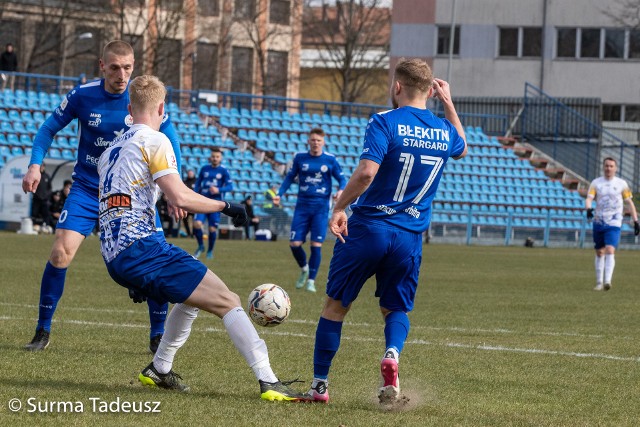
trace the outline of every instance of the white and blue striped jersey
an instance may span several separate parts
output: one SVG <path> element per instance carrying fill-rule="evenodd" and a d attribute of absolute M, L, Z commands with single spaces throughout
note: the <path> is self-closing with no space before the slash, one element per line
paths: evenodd
<path fill-rule="evenodd" d="M 449 120 L 439 118 L 428 110 L 406 106 L 373 115 L 367 125 L 363 149 L 360 158 L 374 161 L 380 165 L 378 172 L 368 189 L 351 205 L 355 218 L 369 218 L 387 223 L 405 230 L 422 233 L 428 228 L 431 217 L 431 205 L 446 163 L 450 157 L 457 157 L 465 151 L 466 143 Z"/>

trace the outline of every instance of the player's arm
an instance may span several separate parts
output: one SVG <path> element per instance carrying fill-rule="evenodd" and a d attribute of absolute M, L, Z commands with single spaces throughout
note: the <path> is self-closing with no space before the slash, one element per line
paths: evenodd
<path fill-rule="evenodd" d="M 633 202 L 631 193 L 627 188 L 625 195 L 624 201 L 627 205 L 629 211 L 634 224 L 634 233 L 636 236 L 640 234 L 640 224 L 638 221 L 638 216 L 637 211 Z"/>
<path fill-rule="evenodd" d="M 299 166 L 298 168 L 297 154 L 294 158 L 292 167 L 286 175 L 277 193 L 277 196 L 280 197 L 284 195 L 294 181 L 295 178 L 298 174 Z"/>
<path fill-rule="evenodd" d="M 585 207 L 587 219 L 592 219 L 594 215 L 594 210 L 592 207 L 592 203 L 595 197 L 596 192 L 595 188 L 592 183 L 589 188 L 587 196 L 585 199 Z"/>
<path fill-rule="evenodd" d="M 347 183 L 347 181 L 342 170 L 340 165 L 338 161 L 334 157 L 334 166 L 332 169 L 332 175 L 338 182 L 338 190 L 333 198 L 335 199 L 339 198 L 343 191 Z"/>
<path fill-rule="evenodd" d="M 463 151 L 460 155 L 453 157 L 454 161 L 460 159 L 467 155 L 467 147 L 466 138 L 463 127 L 453 103 L 448 82 L 436 78 L 433 85 L 434 91 L 433 97 L 434 96 L 439 99 L 443 106 L 446 119 L 450 121 L 457 131 L 459 136 L 465 141 L 465 147 Z"/>
<path fill-rule="evenodd" d="M 233 182 L 228 172 L 229 171 L 226 171 L 225 176 L 225 178 L 222 185 L 218 188 L 220 193 L 225 193 L 233 191 L 234 185 L 233 187 Z"/>
<path fill-rule="evenodd" d="M 177 132 L 171 122 L 170 118 L 168 114 L 166 114 L 166 118 L 161 125 L 160 131 L 166 135 L 170 141 L 174 152 L 176 157 L 177 167 L 178 171 L 181 172 L 181 144 L 179 136 Z"/>
<path fill-rule="evenodd" d="M 356 169 L 341 194 L 337 199 L 335 204 L 329 226 L 331 231 L 340 241 L 344 243 L 344 236 L 348 236 L 347 217 L 345 209 L 367 189 L 375 177 L 379 169 L 380 165 L 372 160 L 365 159 L 361 159 Z"/>
<path fill-rule="evenodd" d="M 247 216 L 246 211 L 242 205 L 217 200 L 208 198 L 197 193 L 187 187 L 176 173 L 169 173 L 158 178 L 156 182 L 164 193 L 168 201 L 179 208 L 195 213 L 221 212 L 226 215 L 230 216 L 233 220 L 234 226 L 240 226 L 247 222 Z"/>

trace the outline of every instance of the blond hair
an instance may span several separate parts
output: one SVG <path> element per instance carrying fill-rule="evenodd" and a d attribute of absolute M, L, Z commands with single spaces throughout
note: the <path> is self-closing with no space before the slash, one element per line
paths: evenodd
<path fill-rule="evenodd" d="M 433 84 L 433 76 L 432 71 L 428 64 L 423 60 L 417 58 L 407 59 L 402 58 L 395 68 L 394 79 L 398 81 L 407 88 L 408 92 L 415 97 L 417 91 L 424 93 L 427 93 L 429 89 Z"/>
<path fill-rule="evenodd" d="M 132 111 L 139 112 L 151 112 L 155 110 L 161 102 L 163 102 L 166 96 L 167 92 L 163 82 L 156 77 L 151 75 L 141 75 L 132 80 L 129 86 L 129 97 Z"/>
<path fill-rule="evenodd" d="M 124 41 L 120 40 L 115 40 L 106 44 L 103 50 L 102 58 L 104 59 L 108 54 L 112 54 L 120 56 L 134 55 L 134 51 L 130 44 Z"/>

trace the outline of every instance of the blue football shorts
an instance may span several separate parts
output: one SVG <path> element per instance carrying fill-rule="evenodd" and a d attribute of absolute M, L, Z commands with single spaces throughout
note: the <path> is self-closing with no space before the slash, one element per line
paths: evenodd
<path fill-rule="evenodd" d="M 71 188 L 56 226 L 56 228 L 75 231 L 85 236 L 85 237 L 91 234 L 97 224 L 99 208 L 98 195 L 97 189 L 88 186 L 79 181 L 74 181 Z"/>
<path fill-rule="evenodd" d="M 621 227 L 611 226 L 601 222 L 597 222 L 593 221 L 593 231 L 594 249 L 600 249 L 606 246 L 612 246 L 617 248 L 620 240 L 621 231 Z"/>
<path fill-rule="evenodd" d="M 75 231 L 86 237 L 91 234 L 94 229 L 98 224 L 99 210 L 98 192 L 91 187 L 79 181 L 74 181 L 57 223 L 56 228 Z M 163 232 L 162 223 L 158 212 L 156 210 L 156 231 Z"/>
<path fill-rule="evenodd" d="M 290 242 L 297 241 L 305 242 L 307 234 L 310 232 L 310 241 L 323 243 L 326 236 L 329 218 L 328 215 L 328 209 L 312 207 L 305 207 L 303 208 L 296 206 L 291 225 Z"/>
<path fill-rule="evenodd" d="M 220 212 L 216 212 L 212 213 L 203 214 L 205 213 L 194 214 L 194 221 L 199 221 L 203 223 L 203 225 L 205 221 L 207 222 L 209 227 L 211 227 L 218 228 L 219 224 L 220 216 Z"/>
<path fill-rule="evenodd" d="M 136 241 L 121 253 L 107 265 L 107 270 L 114 281 L 126 288 L 135 290 L 158 302 L 182 303 L 189 297 L 205 276 L 207 269 L 205 265 L 180 248 L 168 243 L 161 234 L 157 233 Z"/>
<path fill-rule="evenodd" d="M 422 234 L 398 229 L 380 222 L 362 222 L 351 219 L 348 225 L 349 235 L 345 237 L 344 245 L 337 239 L 330 264 L 326 295 L 341 302 L 343 307 L 347 307 L 356 299 L 365 282 L 375 274 L 376 280 L 375 296 L 379 298 L 379 305 L 387 310 L 408 312 L 412 310 L 417 289 L 422 253 Z"/>

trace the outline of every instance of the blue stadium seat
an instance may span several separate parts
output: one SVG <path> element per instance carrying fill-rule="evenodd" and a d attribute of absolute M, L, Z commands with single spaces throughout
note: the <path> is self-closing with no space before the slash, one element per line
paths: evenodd
<path fill-rule="evenodd" d="M 75 160 L 75 156 L 72 151 L 73 150 L 67 149 L 63 149 L 61 152 L 61 157 L 66 160 Z"/>

